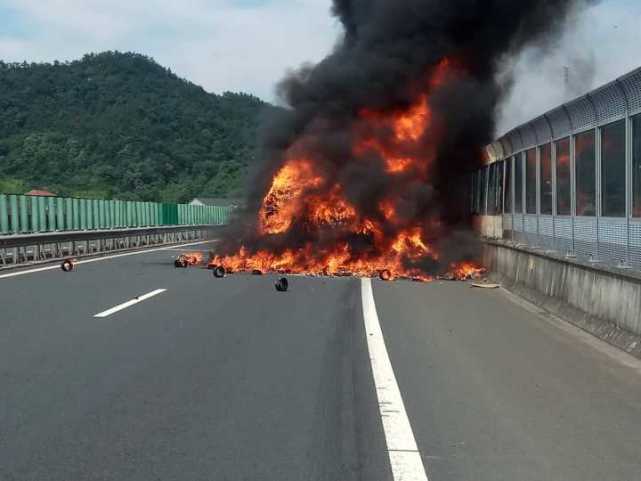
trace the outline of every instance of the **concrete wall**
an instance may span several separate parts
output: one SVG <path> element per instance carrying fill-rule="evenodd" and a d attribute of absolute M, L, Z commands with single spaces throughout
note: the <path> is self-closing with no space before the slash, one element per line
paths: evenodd
<path fill-rule="evenodd" d="M 640 358 L 641 355 L 641 272 L 600 267 L 524 248 L 516 248 L 503 241 L 487 240 L 484 245 L 484 262 L 495 278 L 507 288 L 526 298 L 545 309 L 566 319 L 584 329 Z"/>
<path fill-rule="evenodd" d="M 491 216 L 489 215 L 478 216 L 479 215 L 473 217 L 473 226 L 475 230 L 481 237 L 491 239 L 501 239 L 503 236 L 503 232 L 502 215 Z"/>

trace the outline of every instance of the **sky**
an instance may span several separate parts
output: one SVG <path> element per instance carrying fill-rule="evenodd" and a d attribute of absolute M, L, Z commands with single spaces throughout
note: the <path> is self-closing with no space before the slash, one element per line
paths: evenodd
<path fill-rule="evenodd" d="M 309 62 L 317 62 L 331 51 L 341 33 L 341 26 L 330 14 L 331 0 L 0 0 L 0 59 L 7 61 L 46 61 L 79 59 L 84 53 L 110 50 L 133 51 L 151 56 L 162 65 L 211 92 L 240 91 L 252 93 L 268 101 L 275 101 L 275 86 L 287 71 Z M 545 50 L 529 49 L 516 58 L 505 62 L 505 70 L 514 73 L 516 80 L 514 88 L 499 112 L 498 134 L 641 65 L 641 0 L 603 0 L 598 4 L 572 18 L 564 35 Z M 562 82 L 566 65 L 569 70 L 569 88 Z"/>

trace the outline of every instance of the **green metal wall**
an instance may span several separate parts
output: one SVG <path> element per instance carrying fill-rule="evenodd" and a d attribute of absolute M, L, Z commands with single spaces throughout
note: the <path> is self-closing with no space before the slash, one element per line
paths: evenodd
<path fill-rule="evenodd" d="M 207 224 L 212 225 L 222 225 L 229 222 L 231 208 L 215 206 L 196 206 L 180 204 L 111 200 L 80 199 L 74 198 L 27 196 L 0 193 L 0 235 L 79 230 L 93 230 L 136 227 Z"/>

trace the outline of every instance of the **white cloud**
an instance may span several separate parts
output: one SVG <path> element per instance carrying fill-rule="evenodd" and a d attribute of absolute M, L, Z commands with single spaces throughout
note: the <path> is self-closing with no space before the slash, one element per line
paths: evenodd
<path fill-rule="evenodd" d="M 0 0 L 0 9 L 13 11 L 12 21 L 24 24 L 7 29 L 14 34 L 0 36 L 0 58 L 6 61 L 47 61 L 76 59 L 86 53 L 108 50 L 135 51 L 149 55 L 178 74 L 214 92 L 229 90 L 250 92 L 268 100 L 273 100 L 274 87 L 286 70 L 308 61 L 319 61 L 330 51 L 340 30 L 339 23 L 329 15 L 330 0 L 208 0 L 187 0 L 179 2 L 167 0 L 46 0 Z"/>

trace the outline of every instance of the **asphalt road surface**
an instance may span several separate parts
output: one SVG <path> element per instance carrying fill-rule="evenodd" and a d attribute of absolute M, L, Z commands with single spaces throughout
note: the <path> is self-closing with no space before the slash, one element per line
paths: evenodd
<path fill-rule="evenodd" d="M 547 317 L 502 290 L 476 289 L 465 283 L 437 282 L 431 284 L 292 277 L 288 293 L 275 292 L 273 276 L 236 275 L 216 280 L 204 269 L 173 269 L 172 260 L 180 250 L 172 249 L 85 263 L 67 275 L 57 268 L 8 277 L 0 271 L 0 480 L 155 480 L 394 481 L 609 480 L 632 481 L 641 479 L 641 364 L 562 322 Z"/>

